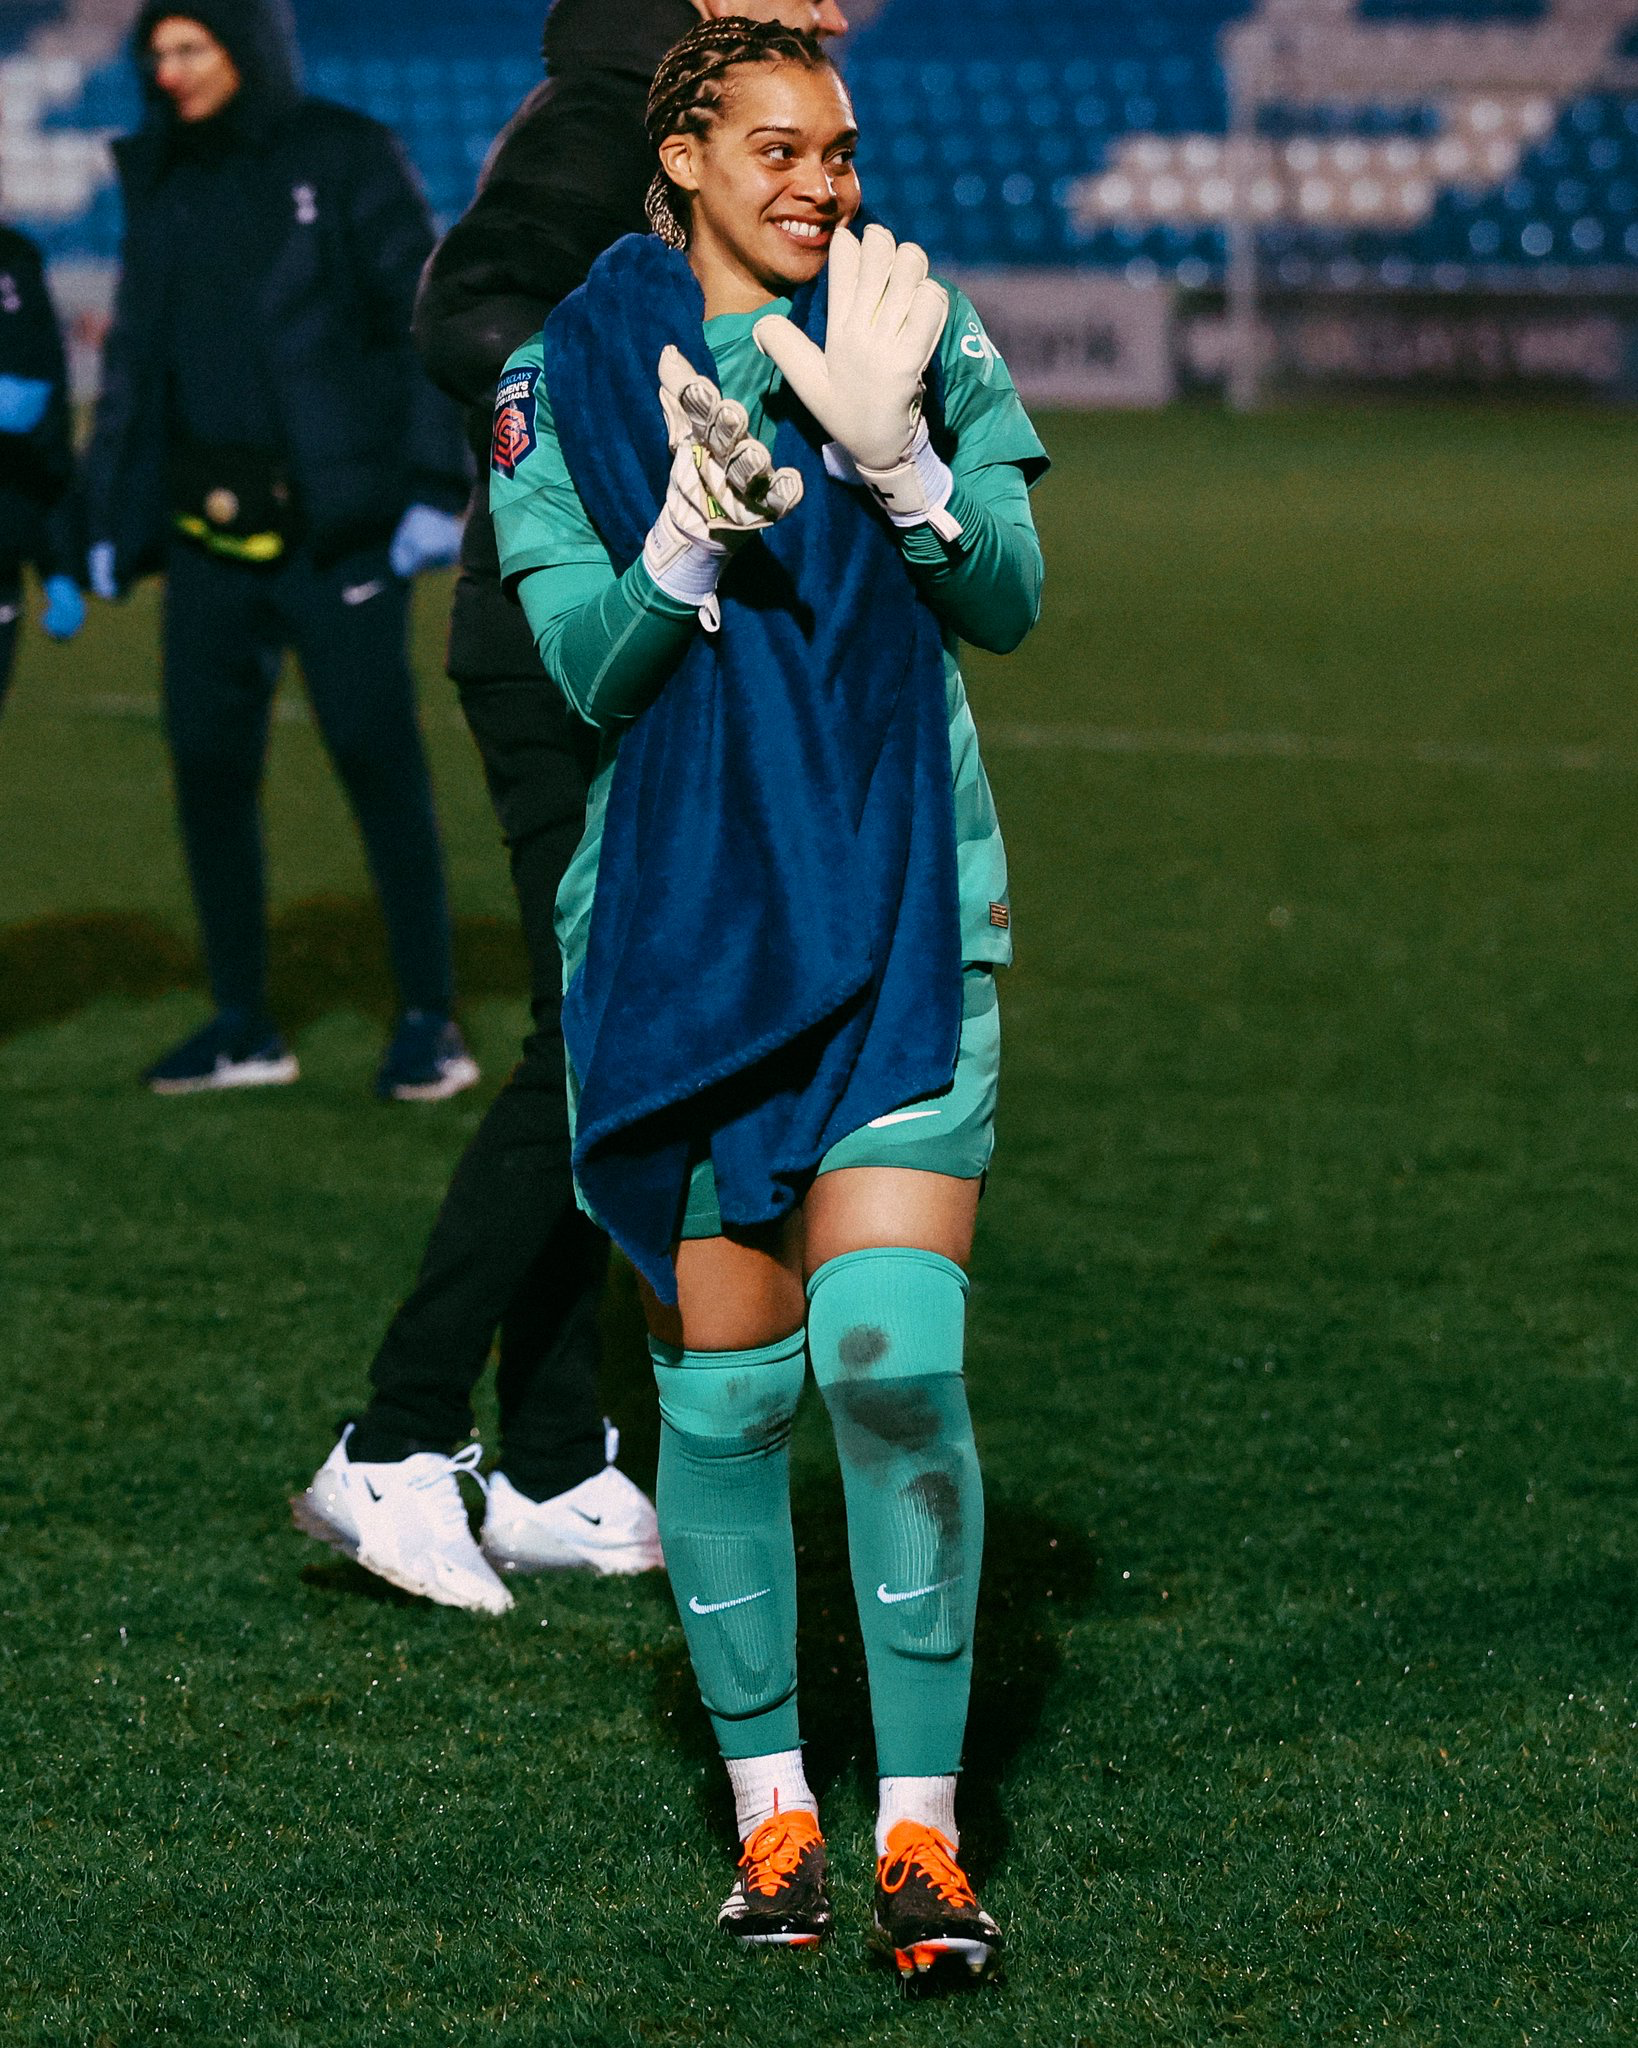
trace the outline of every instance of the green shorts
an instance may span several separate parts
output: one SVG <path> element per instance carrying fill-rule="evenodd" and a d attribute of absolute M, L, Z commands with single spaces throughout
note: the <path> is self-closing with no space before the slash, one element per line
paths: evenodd
<path fill-rule="evenodd" d="M 993 1151 L 1000 1054 L 1000 1014 L 993 969 L 971 964 L 964 971 L 962 1024 L 955 1075 L 946 1089 L 902 1106 L 843 1138 L 822 1157 L 818 1174 L 856 1167 L 896 1167 L 976 1180 L 987 1172 Z M 692 1168 L 680 1238 L 693 1239 L 722 1235 L 722 1223 L 711 1159 L 706 1155 Z"/>

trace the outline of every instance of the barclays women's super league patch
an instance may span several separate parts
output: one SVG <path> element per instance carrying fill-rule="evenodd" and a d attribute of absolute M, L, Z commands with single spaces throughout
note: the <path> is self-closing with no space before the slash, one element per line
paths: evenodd
<path fill-rule="evenodd" d="M 493 430 L 492 467 L 506 478 L 512 478 L 519 466 L 537 446 L 535 389 L 541 372 L 535 367 L 524 367 L 504 374 L 497 391 Z"/>

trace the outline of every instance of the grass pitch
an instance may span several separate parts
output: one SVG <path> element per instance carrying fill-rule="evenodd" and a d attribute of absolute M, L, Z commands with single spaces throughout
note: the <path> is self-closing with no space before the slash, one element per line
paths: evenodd
<path fill-rule="evenodd" d="M 1020 657 L 971 671 L 1014 866 L 1020 964 L 1007 982 L 1002 1142 L 976 1255 L 969 1369 L 992 1511 L 965 1819 L 969 1859 L 1011 1937 L 1009 1982 L 973 1999 L 909 2006 L 866 1963 L 870 1742 L 827 1435 L 815 1404 L 798 1432 L 805 1722 L 833 1845 L 840 1939 L 820 1958 L 728 1954 L 710 1929 L 730 1869 L 725 1806 L 664 1584 L 535 1579 L 500 1622 L 407 1602 L 295 1536 L 285 1513 L 351 1403 L 478 1105 L 384 1109 L 366 1096 L 389 1000 L 356 846 L 307 724 L 278 725 L 270 786 L 279 1000 L 305 1065 L 296 1090 L 159 1103 L 133 1086 L 138 1065 L 202 1014 L 154 714 L 154 601 L 98 613 L 76 649 L 30 647 L 0 734 L 0 1315 L 9 1401 L 0 1452 L 0 2035 L 8 2044 L 635 2043 L 963 2041 L 1082 2048 L 1221 2043 L 1610 2043 L 1632 2040 L 1638 1403 L 1633 1358 L 1638 1191 L 1638 695 L 1632 687 L 1638 422 L 1565 413 L 1402 410 L 1229 420 L 1200 412 L 1048 422 L 1059 469 L 1037 499 L 1050 561 L 1048 621 Z M 503 866 L 473 758 L 437 672 L 440 590 L 423 590 L 419 640 L 461 932 L 467 1021 L 493 1080 L 524 1018 Z M 610 1299 L 610 1406 L 648 1477 L 655 1421 L 629 1290 Z"/>

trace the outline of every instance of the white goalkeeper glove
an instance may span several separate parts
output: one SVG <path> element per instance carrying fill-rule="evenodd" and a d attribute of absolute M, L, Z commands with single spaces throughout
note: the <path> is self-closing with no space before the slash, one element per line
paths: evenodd
<path fill-rule="evenodd" d="M 830 474 L 868 487 L 896 527 L 928 523 L 947 541 L 958 538 L 962 529 L 946 508 L 953 486 L 952 474 L 931 445 L 921 406 L 925 373 L 948 316 L 948 295 L 929 275 L 926 253 L 915 243 L 897 244 L 885 228 L 872 222 L 860 237 L 838 228 L 830 248 L 827 332 L 822 351 L 783 315 L 768 315 L 756 323 L 752 336 L 761 352 L 774 361 L 797 398 L 832 439 L 824 454 Z"/>
<path fill-rule="evenodd" d="M 746 408 L 723 396 L 712 380 L 697 373 L 677 348 L 668 344 L 660 359 L 660 402 L 665 415 L 673 461 L 665 501 L 644 545 L 643 560 L 655 585 L 679 601 L 696 605 L 709 631 L 720 623 L 715 589 L 729 558 L 743 541 L 783 517 L 800 502 L 804 485 L 795 468 L 775 469 L 766 445 L 750 434 Z"/>

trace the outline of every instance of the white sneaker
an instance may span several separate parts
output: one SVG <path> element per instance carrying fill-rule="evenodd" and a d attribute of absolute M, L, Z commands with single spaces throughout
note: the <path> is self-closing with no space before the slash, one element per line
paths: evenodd
<path fill-rule="evenodd" d="M 361 1566 L 404 1590 L 442 1604 L 498 1614 L 513 1607 L 512 1596 L 486 1560 L 472 1536 L 458 1479 L 463 1473 L 487 1485 L 476 1470 L 482 1451 L 475 1442 L 453 1457 L 427 1451 L 389 1462 L 353 1462 L 347 1454 L 350 1423 L 306 1491 L 290 1500 L 296 1528 L 356 1560 Z"/>
<path fill-rule="evenodd" d="M 516 1489 L 501 1470 L 491 1475 L 481 1540 L 485 1556 L 502 1571 L 528 1572 L 585 1566 L 603 1575 L 632 1574 L 664 1568 L 655 1511 L 647 1496 L 614 1465 L 620 1435 L 612 1424 L 605 1424 L 605 1469 L 573 1488 L 537 1503 Z"/>

